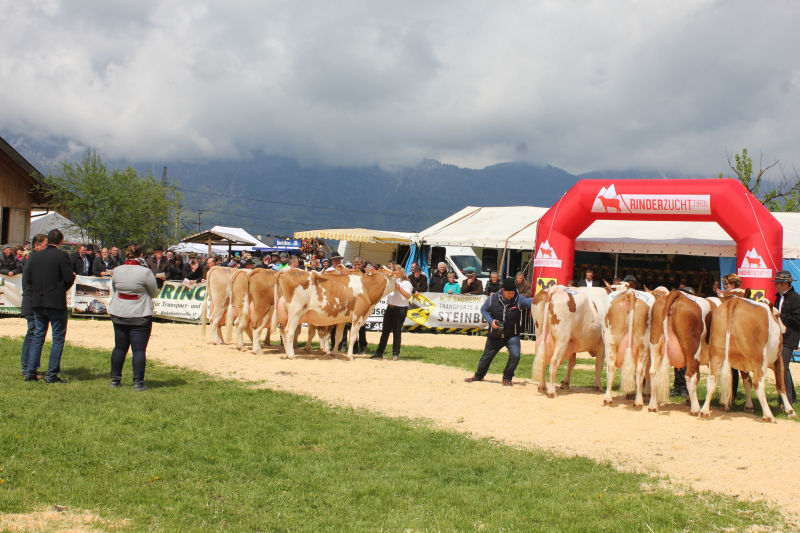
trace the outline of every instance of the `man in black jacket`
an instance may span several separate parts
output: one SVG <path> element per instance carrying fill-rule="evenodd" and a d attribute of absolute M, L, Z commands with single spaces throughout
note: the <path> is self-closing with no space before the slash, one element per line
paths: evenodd
<path fill-rule="evenodd" d="M 25 377 L 28 364 L 28 357 L 35 332 L 35 317 L 31 303 L 29 287 L 26 283 L 23 270 L 22 283 L 22 292 L 21 311 L 27 322 L 27 331 L 22 345 L 21 362 L 22 376 Z M 47 246 L 47 236 L 43 234 L 38 234 L 33 237 L 32 254 L 44 250 Z"/>
<path fill-rule="evenodd" d="M 46 383 L 66 383 L 58 375 L 61 371 L 60 364 L 66 333 L 68 314 L 66 299 L 67 292 L 72 286 L 76 278 L 68 254 L 60 249 L 63 241 L 63 235 L 58 229 L 49 231 L 47 248 L 31 256 L 26 265 L 24 273 L 24 281 L 29 290 L 30 304 L 34 310 L 35 326 L 34 336 L 29 353 L 25 381 L 38 381 L 36 369 L 39 367 L 42 349 L 48 327 L 52 327 L 52 344 L 46 378 Z"/>
<path fill-rule="evenodd" d="M 82 276 L 87 276 L 91 275 L 91 270 L 92 264 L 89 262 L 85 245 L 79 245 L 78 251 L 74 252 L 68 256 L 71 263 L 71 266 L 74 274 Z"/>
<path fill-rule="evenodd" d="M 156 278 L 158 289 L 162 288 L 164 281 L 169 273 L 169 262 L 164 254 L 164 250 L 162 246 L 157 246 L 154 251 L 154 255 L 147 260 L 148 265 Z"/>
<path fill-rule="evenodd" d="M 512 386 L 512 380 L 520 359 L 521 349 L 520 334 L 522 330 L 522 322 L 523 314 L 520 309 L 530 309 L 532 305 L 532 299 L 519 295 L 516 288 L 516 281 L 512 278 L 507 278 L 502 282 L 501 290 L 491 295 L 484 302 L 481 308 L 481 314 L 489 326 L 484 352 L 479 362 L 477 370 L 473 376 L 464 380 L 469 383 L 483 380 L 494 358 L 503 347 L 508 348 L 509 358 L 503 373 L 502 386 Z"/>
<path fill-rule="evenodd" d="M 0 274 L 11 276 L 14 276 L 22 272 L 22 268 L 19 261 L 18 261 L 13 249 L 10 245 L 6 244 L 3 248 L 2 253 L 0 253 Z"/>
<path fill-rule="evenodd" d="M 487 283 L 484 289 L 484 294 L 488 296 L 497 292 L 500 290 L 502 285 L 499 278 L 499 274 L 496 272 L 491 272 L 490 279 Z"/>
<path fill-rule="evenodd" d="M 440 262 L 436 271 L 431 274 L 428 291 L 432 293 L 444 293 L 444 285 L 448 282 L 446 265 L 444 262 Z"/>
<path fill-rule="evenodd" d="M 408 279 L 411 283 L 413 288 L 413 294 L 418 294 L 423 293 L 428 291 L 428 283 L 427 278 L 422 272 L 422 268 L 418 264 L 414 264 L 413 271 Z"/>
<path fill-rule="evenodd" d="M 100 252 L 100 256 L 95 258 L 92 269 L 92 275 L 96 277 L 103 277 L 106 273 L 110 274 L 117 265 L 115 260 L 110 256 L 109 251 L 106 247 L 103 247 Z"/>
<path fill-rule="evenodd" d="M 791 285 L 793 280 L 789 271 L 780 270 L 773 281 L 778 293 L 775 302 L 775 306 L 780 312 L 780 318 L 786 328 L 783 338 L 782 356 L 784 365 L 784 375 L 787 399 L 793 404 L 797 401 L 797 395 L 789 367 L 793 351 L 797 348 L 800 341 L 800 297 Z M 779 398 L 779 404 L 783 403 Z"/>
<path fill-rule="evenodd" d="M 577 282 L 577 287 L 602 287 L 603 285 L 594 280 L 594 273 L 592 269 L 587 269 L 585 273 L 585 278 Z"/>

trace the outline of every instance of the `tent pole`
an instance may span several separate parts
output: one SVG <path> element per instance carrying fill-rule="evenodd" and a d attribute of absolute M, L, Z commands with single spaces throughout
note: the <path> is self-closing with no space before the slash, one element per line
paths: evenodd
<path fill-rule="evenodd" d="M 212 240 L 210 236 L 209 235 L 208 244 L 208 257 L 211 257 L 212 251 Z"/>
<path fill-rule="evenodd" d="M 615 257 L 614 277 L 614 278 L 618 277 L 618 265 L 619 253 L 617 253 L 616 252 Z"/>

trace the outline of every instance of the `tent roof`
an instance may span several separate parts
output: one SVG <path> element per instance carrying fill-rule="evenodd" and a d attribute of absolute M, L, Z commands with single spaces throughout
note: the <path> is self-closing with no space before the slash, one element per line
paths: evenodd
<path fill-rule="evenodd" d="M 361 228 L 353 228 L 349 229 L 340 229 L 314 230 L 294 233 L 294 238 L 304 238 L 308 239 L 312 238 L 338 240 L 343 241 L 369 243 L 398 243 L 407 244 L 411 242 L 412 233 L 380 231 Z"/>
<path fill-rule="evenodd" d="M 576 250 L 602 252 L 698 255 L 736 257 L 736 243 L 718 224 L 711 222 L 652 222 L 609 220 L 597 220 L 577 238 Z M 501 207 L 478 207 L 470 206 L 419 233 L 414 241 L 436 246 L 474 246 L 492 248 L 504 248 L 506 240 L 510 249 L 534 249 L 537 227 L 536 221 L 547 212 L 548 208 L 525 206 Z M 800 213 L 772 213 L 784 228 L 784 258 L 800 258 Z"/>
<path fill-rule="evenodd" d="M 192 243 L 208 245 L 209 237 L 212 241 L 211 244 L 215 245 L 239 247 L 254 248 L 265 248 L 268 246 L 263 243 L 241 228 L 215 226 L 209 230 L 185 238 L 180 242 L 187 243 Z"/>
<path fill-rule="evenodd" d="M 64 234 L 64 242 L 74 244 L 90 242 L 88 237 L 83 234 L 81 228 L 56 212 L 51 212 L 31 219 L 30 226 L 30 237 L 40 233 L 46 234 L 53 229 L 58 229 Z"/>

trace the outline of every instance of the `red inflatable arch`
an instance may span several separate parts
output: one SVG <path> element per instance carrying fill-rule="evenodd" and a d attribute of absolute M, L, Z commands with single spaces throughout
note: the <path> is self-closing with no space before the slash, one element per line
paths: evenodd
<path fill-rule="evenodd" d="M 775 296 L 772 280 L 782 264 L 783 227 L 771 213 L 736 179 L 679 179 L 675 180 L 582 180 L 572 188 L 538 222 L 533 276 L 535 282 L 541 278 L 543 287 L 553 283 L 563 284 L 572 279 L 576 238 L 596 220 L 669 221 L 716 221 L 737 243 L 737 273 L 742 279 L 744 288 L 765 290 L 765 294 Z"/>

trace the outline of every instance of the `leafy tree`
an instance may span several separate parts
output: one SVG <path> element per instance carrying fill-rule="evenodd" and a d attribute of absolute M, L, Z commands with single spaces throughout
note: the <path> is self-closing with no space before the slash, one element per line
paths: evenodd
<path fill-rule="evenodd" d="M 726 153 L 729 166 L 736 175 L 736 177 L 768 210 L 778 212 L 782 211 L 791 212 L 800 212 L 800 176 L 793 166 L 794 176 L 787 175 L 778 159 L 764 169 L 760 161 L 758 174 L 753 179 L 753 163 L 745 147 L 741 155 L 737 153 L 732 154 Z M 761 190 L 762 185 L 775 185 L 771 180 L 764 181 L 764 174 L 774 167 L 778 167 L 782 173 L 782 178 L 778 185 L 765 192 Z M 723 173 L 719 173 L 719 178 L 723 179 Z"/>
<path fill-rule="evenodd" d="M 178 190 L 176 181 L 165 186 L 150 173 L 142 174 L 130 166 L 123 169 L 109 169 L 96 151 L 89 149 L 82 157 L 79 163 L 64 162 L 54 165 L 54 170 L 44 179 L 49 188 L 41 188 L 55 208 L 70 213 L 74 224 L 83 229 L 89 240 L 107 246 L 116 245 L 121 247 L 130 242 L 139 242 L 148 246 L 167 245 L 177 242 L 184 234 L 175 223 L 181 207 L 182 195 Z"/>

